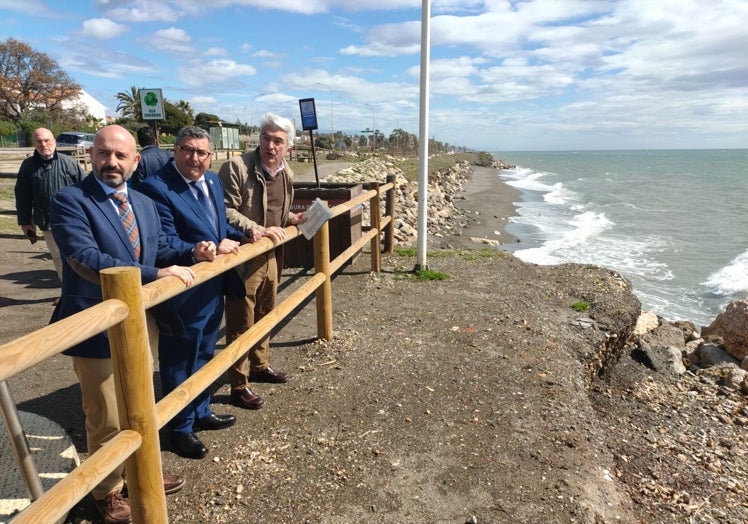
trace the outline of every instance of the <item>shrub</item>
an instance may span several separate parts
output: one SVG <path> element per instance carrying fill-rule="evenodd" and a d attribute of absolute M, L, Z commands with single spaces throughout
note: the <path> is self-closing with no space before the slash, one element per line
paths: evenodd
<path fill-rule="evenodd" d="M 575 302 L 571 305 L 572 309 L 573 309 L 578 312 L 583 312 L 589 310 L 591 304 L 585 301 L 578 301 L 576 302 Z"/>

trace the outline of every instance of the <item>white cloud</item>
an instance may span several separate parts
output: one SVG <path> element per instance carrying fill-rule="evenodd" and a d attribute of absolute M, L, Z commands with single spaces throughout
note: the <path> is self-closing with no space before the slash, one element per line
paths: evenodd
<path fill-rule="evenodd" d="M 744 58 L 748 43 L 748 0 L 432 0 L 430 78 L 432 133 L 437 139 L 483 148 L 500 136 L 504 139 L 543 137 L 545 149 L 558 137 L 560 147 L 577 143 L 589 148 L 604 142 L 593 134 L 596 127 L 614 147 L 621 143 L 616 134 L 646 136 L 649 129 L 680 141 L 680 134 L 696 137 L 727 136 L 732 147 L 743 145 L 748 134 L 748 61 Z M 384 0 L 374 3 L 329 0 L 94 0 L 94 14 L 74 3 L 55 12 L 37 0 L 22 2 L 0 0 L 0 7 L 12 11 L 0 24 L 6 32 L 46 51 L 90 91 L 117 93 L 133 84 L 163 87 L 169 98 L 204 100 L 211 112 L 221 115 L 222 108 L 240 111 L 256 93 L 274 93 L 272 110 L 297 115 L 297 98 L 316 95 L 321 116 L 328 110 L 331 95 L 335 102 L 335 129 L 355 129 L 371 125 L 373 112 L 379 125 L 392 124 L 416 132 L 419 97 L 420 0 Z M 34 20 L 55 14 L 58 31 L 42 31 Z M 264 97 L 255 101 L 256 112 L 272 99 Z M 331 93 L 316 85 L 318 81 L 331 86 Z M 667 146 L 654 140 L 649 147 Z M 100 78 L 118 79 L 107 83 Z"/>
<path fill-rule="evenodd" d="M 190 98 L 190 103 L 193 105 L 203 105 L 214 104 L 218 101 L 214 97 L 208 96 L 195 96 Z"/>
<path fill-rule="evenodd" d="M 349 75 L 331 75 L 323 70 L 304 70 L 299 72 L 286 74 L 281 79 L 280 83 L 286 91 L 298 91 L 302 93 L 308 93 L 313 90 L 327 93 L 332 90 L 333 98 L 338 99 L 345 98 L 358 105 L 366 103 L 383 104 L 394 106 L 399 104 L 412 105 L 418 101 L 419 92 L 418 86 L 410 83 L 390 82 L 374 82 L 359 76 Z M 319 84 L 325 84 L 328 88 Z"/>
<path fill-rule="evenodd" d="M 257 72 L 253 66 L 244 64 L 239 64 L 233 60 L 227 59 L 216 59 L 208 62 L 193 64 L 179 69 L 179 79 L 186 84 L 193 86 L 200 86 L 218 84 L 239 78 L 245 76 L 254 76 Z"/>
<path fill-rule="evenodd" d="M 228 54 L 226 49 L 218 47 L 212 47 L 203 52 L 204 57 L 205 56 L 224 56 Z"/>
<path fill-rule="evenodd" d="M 128 31 L 127 26 L 117 23 L 105 18 L 97 18 L 83 21 L 81 33 L 82 36 L 102 40 L 114 38 Z"/>
<path fill-rule="evenodd" d="M 253 53 L 252 57 L 263 58 L 270 58 L 274 59 L 281 58 L 285 57 L 287 55 L 280 53 L 272 52 L 268 50 L 258 50 L 257 52 Z"/>
<path fill-rule="evenodd" d="M 181 29 L 173 27 L 165 29 L 159 30 L 149 39 L 148 44 L 158 51 L 180 54 L 193 54 L 195 51 L 191 38 L 187 32 Z"/>
<path fill-rule="evenodd" d="M 110 0 L 97 0 L 95 2 L 97 9 L 104 13 L 109 17 L 118 20 L 127 21 L 128 23 L 149 22 L 173 22 L 179 19 L 181 13 L 193 15 L 198 13 L 195 9 L 188 5 L 182 8 L 178 2 L 143 0 L 131 0 L 127 2 L 114 1 Z M 120 4 L 125 4 L 121 8 Z"/>
<path fill-rule="evenodd" d="M 38 16 L 42 17 L 47 16 L 60 16 L 60 13 L 51 9 L 47 6 L 43 0 L 27 0 L 23 1 L 13 0 L 0 0 L 0 9 L 21 13 L 32 16 Z"/>

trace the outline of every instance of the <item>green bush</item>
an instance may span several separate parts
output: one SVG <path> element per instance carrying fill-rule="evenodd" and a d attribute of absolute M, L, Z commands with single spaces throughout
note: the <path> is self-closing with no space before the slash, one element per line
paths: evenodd
<path fill-rule="evenodd" d="M 434 280 L 446 280 L 448 277 L 448 275 L 442 272 L 437 271 L 428 269 L 423 269 L 414 271 L 415 278 L 419 281 Z"/>
<path fill-rule="evenodd" d="M 14 123 L 8 121 L 0 120 L 0 136 L 7 137 L 11 136 L 15 137 L 17 128 Z"/>
<path fill-rule="evenodd" d="M 591 306 L 589 302 L 583 301 L 578 301 L 576 302 L 575 302 L 571 305 L 572 309 L 573 309 L 578 312 L 583 312 L 588 311 Z"/>

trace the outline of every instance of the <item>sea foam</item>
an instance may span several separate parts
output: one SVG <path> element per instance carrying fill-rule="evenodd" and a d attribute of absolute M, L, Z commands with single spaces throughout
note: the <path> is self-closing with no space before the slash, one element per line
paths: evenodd
<path fill-rule="evenodd" d="M 736 294 L 741 292 L 748 291 L 748 250 L 735 258 L 726 266 L 711 274 L 703 284 L 711 292 L 717 295 L 727 296 Z"/>

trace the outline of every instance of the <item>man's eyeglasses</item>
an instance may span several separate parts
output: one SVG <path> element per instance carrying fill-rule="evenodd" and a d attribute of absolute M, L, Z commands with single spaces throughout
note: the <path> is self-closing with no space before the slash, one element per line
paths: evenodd
<path fill-rule="evenodd" d="M 188 158 L 195 154 L 196 154 L 199 160 L 203 160 L 212 153 L 208 150 L 197 149 L 187 146 L 176 145 L 176 147 L 180 149 L 183 155 Z"/>

